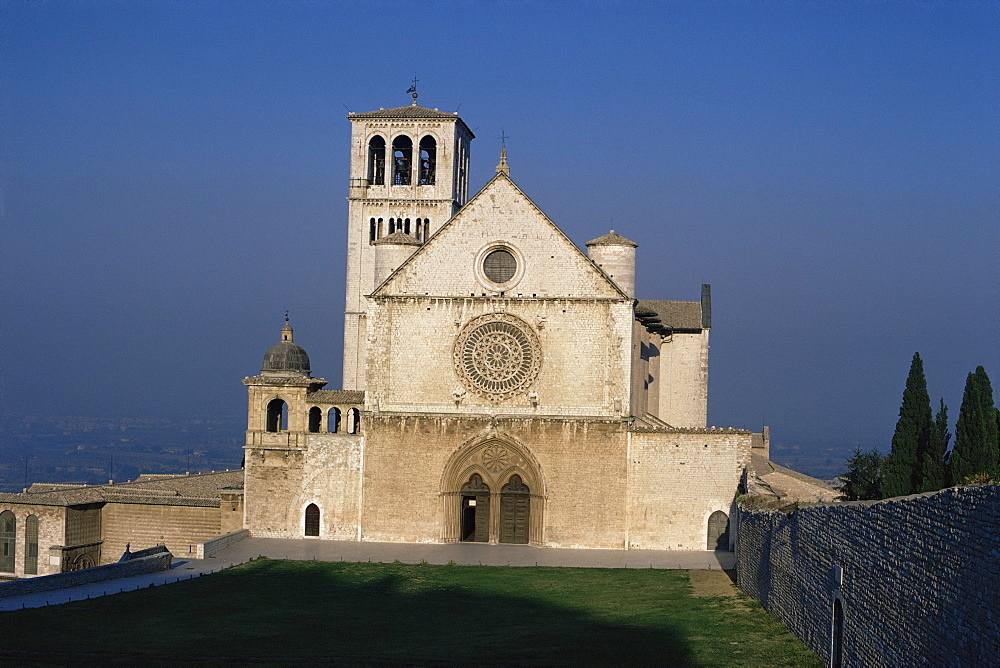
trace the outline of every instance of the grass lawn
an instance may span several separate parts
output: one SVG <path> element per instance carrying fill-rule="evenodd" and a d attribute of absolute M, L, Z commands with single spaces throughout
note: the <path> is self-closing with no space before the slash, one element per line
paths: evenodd
<path fill-rule="evenodd" d="M 205 663 L 448 663 L 470 665 L 547 664 L 753 666 L 822 666 L 818 658 L 754 601 L 733 589 L 721 572 L 655 570 L 486 567 L 284 561 L 261 559 L 211 575 L 170 585 L 52 607 L 0 613 L 1 647 L 25 654 L 0 653 L 0 663 L 64 664 Z"/>

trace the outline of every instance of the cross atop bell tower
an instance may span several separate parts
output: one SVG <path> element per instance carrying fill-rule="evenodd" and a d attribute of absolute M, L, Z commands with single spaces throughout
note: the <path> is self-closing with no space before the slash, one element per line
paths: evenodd
<path fill-rule="evenodd" d="M 375 253 L 377 240 L 398 232 L 414 237 L 416 249 L 451 217 L 468 199 L 469 148 L 474 135 L 458 115 L 417 105 L 416 76 L 409 91 L 414 101 L 408 106 L 347 115 L 352 124 L 344 343 L 343 389 L 365 390 L 366 296 L 376 288 Z"/>

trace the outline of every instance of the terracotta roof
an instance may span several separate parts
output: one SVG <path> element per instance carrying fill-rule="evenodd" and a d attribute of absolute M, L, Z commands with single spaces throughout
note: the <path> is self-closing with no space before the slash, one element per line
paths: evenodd
<path fill-rule="evenodd" d="M 612 229 L 608 234 L 602 236 L 585 243 L 586 246 L 613 245 L 622 246 L 627 246 L 638 247 L 637 243 L 626 238 L 618 234 Z"/>
<path fill-rule="evenodd" d="M 408 105 L 389 109 L 382 109 L 374 111 L 357 113 L 351 113 L 346 117 L 351 120 L 362 119 L 428 119 L 456 121 L 464 127 L 470 136 L 474 139 L 474 134 L 456 113 L 442 112 L 436 109 L 432 109 L 415 105 Z"/>
<path fill-rule="evenodd" d="M 635 311 L 655 312 L 664 328 L 675 330 L 703 330 L 701 302 L 677 301 L 645 300 L 639 299 Z"/>
<path fill-rule="evenodd" d="M 406 245 L 420 245 L 423 243 L 415 237 L 402 231 L 398 231 L 385 236 L 379 239 L 374 242 L 375 245 L 389 244 Z"/>
<path fill-rule="evenodd" d="M 316 403 L 341 404 L 355 404 L 359 405 L 364 403 L 365 397 L 364 391 L 348 390 L 318 390 L 307 394 L 306 401 Z"/>
<path fill-rule="evenodd" d="M 233 471 L 203 474 L 166 476 L 160 475 L 141 476 L 134 482 L 89 486 L 42 492 L 31 492 L 20 494 L 0 494 L 0 502 L 27 504 L 65 506 L 89 503 L 110 502 L 161 505 L 219 506 L 220 490 L 227 488 L 243 488 L 244 470 L 238 469 Z M 41 484 L 36 487 L 42 488 L 57 486 Z"/>

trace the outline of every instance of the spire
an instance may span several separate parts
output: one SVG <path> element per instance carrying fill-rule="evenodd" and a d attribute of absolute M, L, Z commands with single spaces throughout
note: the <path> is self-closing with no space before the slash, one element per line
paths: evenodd
<path fill-rule="evenodd" d="M 285 319 L 285 323 L 281 331 L 281 341 L 293 342 L 293 330 L 289 322 L 288 312 L 286 310 Z"/>
<path fill-rule="evenodd" d="M 500 158 L 500 161 L 496 168 L 498 174 L 502 173 L 508 176 L 510 172 L 508 163 L 507 162 L 507 154 L 505 146 L 505 141 L 507 137 L 502 129 L 500 138 L 502 143 Z"/>

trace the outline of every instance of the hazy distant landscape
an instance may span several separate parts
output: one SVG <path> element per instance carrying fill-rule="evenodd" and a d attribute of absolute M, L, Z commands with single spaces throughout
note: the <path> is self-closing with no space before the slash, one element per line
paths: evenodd
<path fill-rule="evenodd" d="M 180 420 L 157 418 L 96 418 L 69 416 L 5 416 L 0 419 L 0 491 L 18 491 L 34 482 L 63 482 L 103 484 L 111 480 L 124 481 L 133 479 L 141 473 L 165 473 L 202 472 L 239 468 L 242 461 L 245 417 L 195 418 Z"/>
<path fill-rule="evenodd" d="M 183 420 L 160 418 L 100 418 L 69 416 L 7 416 L 0 418 L 0 491 L 15 492 L 34 482 L 63 482 L 103 484 L 112 479 L 119 481 L 133 480 L 141 473 L 165 473 L 206 472 L 238 468 L 242 464 L 245 417 L 192 418 Z M 772 460 L 781 465 L 827 480 L 842 473 L 853 446 L 847 444 L 837 447 L 799 447 L 772 443 Z"/>

